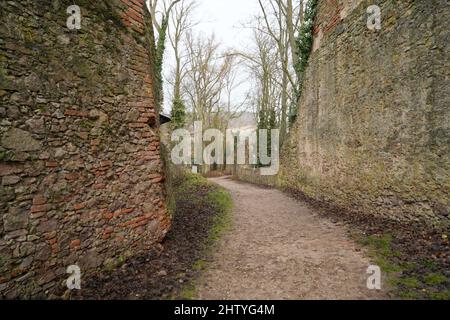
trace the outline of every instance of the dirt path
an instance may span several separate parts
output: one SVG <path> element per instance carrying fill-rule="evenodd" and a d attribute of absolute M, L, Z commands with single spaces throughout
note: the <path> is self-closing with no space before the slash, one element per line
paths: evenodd
<path fill-rule="evenodd" d="M 366 286 L 367 275 L 366 270 L 370 263 L 362 250 L 348 237 L 344 228 L 317 216 L 314 212 L 303 204 L 274 189 L 266 189 L 225 178 L 216 178 L 210 180 L 228 189 L 231 193 L 234 201 L 233 228 L 224 236 L 214 256 L 213 261 L 198 281 L 197 288 L 198 299 L 373 299 L 385 297 L 385 293 L 368 290 Z"/>

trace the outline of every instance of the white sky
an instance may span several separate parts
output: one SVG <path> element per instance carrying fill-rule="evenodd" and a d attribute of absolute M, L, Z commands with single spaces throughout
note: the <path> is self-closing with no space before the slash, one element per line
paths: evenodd
<path fill-rule="evenodd" d="M 193 15 L 193 20 L 200 23 L 194 27 L 195 34 L 199 32 L 207 36 L 214 32 L 216 36 L 216 40 L 220 41 L 222 45 L 221 49 L 234 48 L 241 51 L 251 46 L 252 31 L 247 28 L 243 28 L 242 24 L 248 24 L 252 17 L 258 13 L 259 9 L 258 0 L 197 0 L 197 7 Z M 167 43 L 167 49 L 165 65 L 165 74 L 169 72 L 173 54 L 170 47 L 170 43 Z M 243 97 L 249 88 L 249 84 L 242 84 L 240 88 L 236 92 L 237 100 L 241 97 Z M 170 99 L 165 98 L 165 113 L 170 112 Z"/>
<path fill-rule="evenodd" d="M 248 23 L 251 18 L 257 13 L 259 9 L 257 0 L 198 0 L 198 7 L 196 15 L 201 23 L 196 29 L 205 32 L 215 32 L 219 41 L 220 40 L 224 42 L 224 46 L 231 46 L 239 49 L 248 42 L 251 35 L 251 30 L 242 28 L 242 23 Z"/>

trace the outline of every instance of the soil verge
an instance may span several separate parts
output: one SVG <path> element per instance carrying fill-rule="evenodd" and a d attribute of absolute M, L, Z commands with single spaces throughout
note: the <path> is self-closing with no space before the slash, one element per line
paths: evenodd
<path fill-rule="evenodd" d="M 226 195 L 219 187 L 209 183 L 201 177 L 188 174 L 184 176 L 175 177 L 173 182 L 176 201 L 176 206 L 172 228 L 162 244 L 151 251 L 127 261 L 118 269 L 100 274 L 87 279 L 82 279 L 82 290 L 72 295 L 72 299 L 102 300 L 129 299 L 145 299 L 153 300 L 182 298 L 185 286 L 199 273 L 196 265 L 208 257 L 206 249 L 214 239 L 214 231 L 219 217 L 224 216 L 227 204 Z"/>

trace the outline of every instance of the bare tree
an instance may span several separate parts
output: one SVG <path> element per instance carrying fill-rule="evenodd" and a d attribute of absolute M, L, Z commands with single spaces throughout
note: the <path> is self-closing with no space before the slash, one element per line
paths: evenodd
<path fill-rule="evenodd" d="M 264 76 L 260 78 L 260 82 L 261 96 L 267 101 L 260 101 L 260 107 L 266 108 L 271 105 L 277 116 L 280 131 L 280 138 L 282 142 L 287 134 L 287 129 L 288 111 L 292 105 L 296 103 L 296 92 L 299 85 L 299 77 L 294 67 L 298 62 L 299 56 L 296 44 L 297 31 L 303 19 L 303 15 L 304 5 L 303 0 L 299 0 L 295 5 L 292 0 L 258 0 L 261 14 L 255 18 L 256 24 L 252 25 L 255 30 L 255 43 L 259 54 L 252 57 L 253 61 L 253 68 L 258 67 Z M 272 46 L 276 48 L 276 60 L 267 65 L 262 51 L 266 51 L 265 56 L 270 52 L 273 58 L 273 50 L 267 51 L 261 46 L 262 42 L 266 43 L 270 41 Z M 270 91 L 273 96 L 266 96 Z M 275 100 L 279 105 L 273 104 Z M 254 64 L 256 57 L 257 65 Z"/>
<path fill-rule="evenodd" d="M 174 53 L 175 64 L 173 72 L 174 73 L 173 90 L 173 100 L 177 100 L 181 99 L 181 84 L 186 73 L 187 60 L 183 62 L 183 54 L 182 41 L 187 31 L 192 29 L 195 24 L 190 18 L 191 15 L 196 6 L 196 2 L 191 0 L 191 1 L 182 0 L 179 5 L 174 7 L 174 11 L 171 17 L 171 22 L 168 33 L 170 42 Z"/>
<path fill-rule="evenodd" d="M 155 29 L 158 34 L 159 39 L 161 35 L 166 34 L 169 20 L 170 13 L 172 9 L 175 5 L 182 0 L 147 0 L 146 3 L 148 9 L 152 17 L 152 22 Z"/>
<path fill-rule="evenodd" d="M 266 35 L 255 30 L 254 33 L 254 39 L 256 46 L 254 51 L 251 55 L 247 55 L 247 65 L 251 72 L 252 76 L 255 80 L 254 91 L 254 103 L 256 114 L 258 115 L 260 128 L 269 128 L 269 123 L 270 114 L 274 112 L 277 118 L 277 122 L 280 122 L 280 101 L 282 90 L 282 86 L 279 80 L 282 76 L 282 71 L 278 61 L 278 53 L 274 46 L 273 39 Z"/>
<path fill-rule="evenodd" d="M 222 129 L 226 127 L 229 120 L 238 116 L 245 102 L 235 103 L 233 97 L 233 93 L 240 83 L 237 79 L 237 68 L 239 61 L 235 55 L 227 53 L 220 52 L 218 43 L 213 35 L 207 38 L 199 37 L 194 37 L 193 33 L 188 33 L 186 40 L 188 63 L 186 78 L 183 82 L 183 90 L 188 99 L 187 100 L 192 112 L 193 120 L 197 120 L 202 121 L 205 127 L 211 127 Z"/>
<path fill-rule="evenodd" d="M 297 46 L 296 41 L 297 34 L 297 30 L 299 30 L 299 26 L 304 22 L 304 0 L 299 0 L 299 3 L 297 7 L 298 13 L 299 14 L 295 15 L 294 10 L 296 10 L 293 5 L 293 0 L 286 0 L 286 4 L 281 0 L 277 0 L 282 11 L 286 19 L 287 32 L 288 32 L 290 47 L 291 48 L 292 62 L 295 67 L 299 62 L 299 55 Z M 300 80 L 300 76 L 296 70 L 297 82 L 301 81 Z"/>

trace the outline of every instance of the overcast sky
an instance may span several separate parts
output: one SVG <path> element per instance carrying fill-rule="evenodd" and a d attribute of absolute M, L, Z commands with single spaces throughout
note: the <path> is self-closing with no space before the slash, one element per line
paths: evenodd
<path fill-rule="evenodd" d="M 252 31 L 242 27 L 242 24 L 248 23 L 251 19 L 259 10 L 258 0 L 197 0 L 197 7 L 192 19 L 200 23 L 193 28 L 195 33 L 201 32 L 206 36 L 215 33 L 216 39 L 222 43 L 222 49 L 226 49 L 231 47 L 239 50 L 243 50 L 251 46 L 250 42 L 252 35 Z M 173 54 L 168 43 L 165 66 L 165 72 L 169 70 Z M 237 100 L 247 92 L 249 87 L 246 83 L 240 87 L 239 92 L 236 92 Z M 170 100 L 165 98 L 165 113 L 170 112 Z"/>
<path fill-rule="evenodd" d="M 248 29 L 242 28 L 241 24 L 249 21 L 258 11 L 258 0 L 198 0 L 197 18 L 202 22 L 196 29 L 206 32 L 215 32 L 219 40 L 223 41 L 225 46 L 230 46 L 237 47 L 247 44 L 251 35 L 251 31 Z"/>

